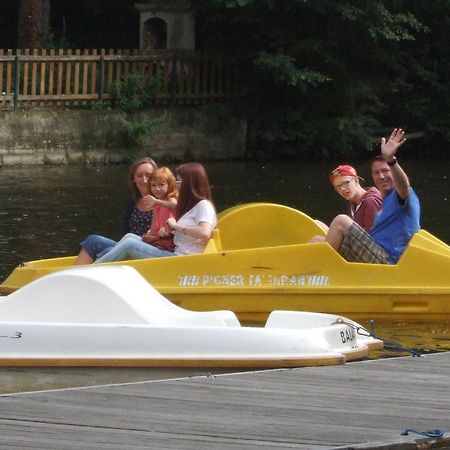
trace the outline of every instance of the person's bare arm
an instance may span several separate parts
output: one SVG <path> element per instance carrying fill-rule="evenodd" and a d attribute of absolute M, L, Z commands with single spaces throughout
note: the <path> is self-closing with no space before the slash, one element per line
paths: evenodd
<path fill-rule="evenodd" d="M 384 159 L 387 163 L 391 163 L 396 160 L 395 156 L 400 146 L 406 142 L 405 132 L 400 128 L 398 129 L 394 129 L 386 142 L 385 138 L 381 138 L 381 153 Z M 390 165 L 391 172 L 395 188 L 397 193 L 401 199 L 406 200 L 408 196 L 410 184 L 409 180 L 406 174 L 397 162 L 393 165 Z"/>
<path fill-rule="evenodd" d="M 207 222 L 201 222 L 197 225 L 193 226 L 183 226 L 177 223 L 177 222 L 174 218 L 170 218 L 167 220 L 167 224 L 170 229 L 181 232 L 193 238 L 200 239 L 206 241 L 210 240 L 213 229 L 213 226 Z"/>

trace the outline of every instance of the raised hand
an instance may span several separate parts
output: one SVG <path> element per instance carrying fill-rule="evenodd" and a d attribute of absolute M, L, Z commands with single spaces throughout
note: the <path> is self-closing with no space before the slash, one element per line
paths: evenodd
<path fill-rule="evenodd" d="M 386 161 L 391 161 L 397 153 L 398 149 L 406 140 L 405 133 L 403 129 L 399 128 L 399 129 L 395 128 L 392 132 L 390 136 L 387 141 L 384 137 L 381 140 L 381 153 L 383 157 Z"/>

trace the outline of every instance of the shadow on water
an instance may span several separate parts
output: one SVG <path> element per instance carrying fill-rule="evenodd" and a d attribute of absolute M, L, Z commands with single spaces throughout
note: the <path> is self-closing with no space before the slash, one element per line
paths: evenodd
<path fill-rule="evenodd" d="M 128 197 L 127 181 L 128 165 L 112 165 L 111 166 L 5 167 L 0 169 L 0 280 L 4 279 L 20 262 L 31 260 L 77 254 L 81 240 L 90 233 L 97 233 L 118 239 L 121 234 L 123 209 Z M 298 208 L 313 217 L 329 223 L 336 214 L 345 211 L 345 204 L 332 189 L 328 181 L 328 173 L 338 164 L 325 161 L 245 161 L 215 162 L 206 164 L 213 190 L 214 200 L 219 211 L 239 203 L 254 202 L 275 202 Z M 14 369 L 2 368 L 0 372 L 0 383 L 7 392 L 121 382 L 189 376 L 193 372 L 147 369 L 110 369 L 93 371 L 89 369 Z M 403 164 L 422 203 L 422 227 L 446 242 L 450 242 L 449 181 L 446 161 L 411 160 Z M 431 351 L 450 350 L 449 322 L 417 323 L 416 322 L 375 322 L 375 332 L 379 336 L 407 347 Z M 369 164 L 358 164 L 358 171 L 369 186 L 371 181 Z M 396 356 L 403 353 L 387 351 L 383 355 Z"/>

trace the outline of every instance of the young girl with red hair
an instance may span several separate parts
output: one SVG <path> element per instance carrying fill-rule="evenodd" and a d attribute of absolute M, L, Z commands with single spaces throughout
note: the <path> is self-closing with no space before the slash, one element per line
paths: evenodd
<path fill-rule="evenodd" d="M 134 259 L 138 259 L 201 253 L 206 245 L 217 223 L 216 211 L 211 196 L 211 191 L 208 178 L 204 167 L 198 163 L 188 163 L 180 166 L 176 169 L 177 182 L 179 186 L 179 194 L 175 217 L 169 218 L 166 223 L 169 231 L 173 232 L 175 246 L 174 251 L 163 250 L 153 245 L 145 243 L 141 238 L 128 234 L 109 252 L 95 262 L 99 263 Z"/>

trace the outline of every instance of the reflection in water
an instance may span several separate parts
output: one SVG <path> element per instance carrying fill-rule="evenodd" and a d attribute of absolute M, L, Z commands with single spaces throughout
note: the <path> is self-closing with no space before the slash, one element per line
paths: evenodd
<path fill-rule="evenodd" d="M 117 239 L 120 235 L 123 210 L 128 194 L 126 186 L 128 167 L 124 165 L 103 166 L 21 167 L 5 167 L 0 169 L 0 282 L 22 261 L 77 254 L 79 243 L 87 234 L 97 233 Z M 218 211 L 239 203 L 268 201 L 285 204 L 299 209 L 313 217 L 328 222 L 337 214 L 345 210 L 345 205 L 328 184 L 328 172 L 335 167 L 336 162 L 318 161 L 251 162 L 217 162 L 205 164 L 209 174 Z M 57 369 L 16 369 L 0 368 L 0 386 L 7 392 L 143 380 L 188 376 L 193 372 L 160 369 Z M 440 161 L 406 161 L 404 165 L 421 200 L 422 210 L 422 226 L 446 242 L 450 242 L 449 181 L 447 175 L 447 166 Z M 404 323 L 376 321 L 375 326 L 376 335 L 407 347 L 429 351 L 450 350 L 449 322 Z M 358 164 L 358 171 L 370 185 L 369 164 Z M 407 354 L 388 350 L 382 353 L 389 356 Z"/>
<path fill-rule="evenodd" d="M 399 346 L 406 347 L 407 349 L 416 350 L 424 354 L 432 352 L 443 351 L 450 351 L 450 321 L 444 321 L 413 322 L 387 321 L 380 321 L 374 321 L 374 327 L 373 331 L 376 336 Z M 386 357 L 410 355 L 407 351 L 402 351 L 387 345 L 385 349 L 379 352 L 374 352 L 373 356 L 380 357 L 378 356 Z M 361 324 L 370 330 L 370 324 L 362 322 Z"/>

